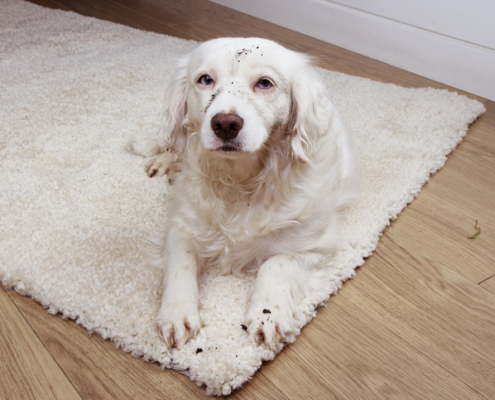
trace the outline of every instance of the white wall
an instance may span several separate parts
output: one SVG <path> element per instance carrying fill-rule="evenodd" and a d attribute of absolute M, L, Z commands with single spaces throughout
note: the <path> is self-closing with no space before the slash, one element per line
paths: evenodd
<path fill-rule="evenodd" d="M 402 0 L 328 0 L 329 3 L 336 3 L 414 26 L 489 48 L 495 49 L 495 1 L 491 0 L 416 0 L 412 1 Z"/>
<path fill-rule="evenodd" d="M 277 0 L 211 0 L 223 5 L 359 53 L 491 100 L 495 100 L 495 0 Z"/>

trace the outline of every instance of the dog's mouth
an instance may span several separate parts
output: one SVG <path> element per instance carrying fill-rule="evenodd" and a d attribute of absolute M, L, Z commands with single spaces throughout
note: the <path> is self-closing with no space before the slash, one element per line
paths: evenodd
<path fill-rule="evenodd" d="M 240 151 L 238 147 L 234 145 L 230 144 L 225 144 L 216 150 L 218 150 L 229 153 L 236 152 Z"/>
<path fill-rule="evenodd" d="M 212 149 L 215 152 L 223 154 L 230 154 L 232 155 L 238 153 L 243 153 L 242 146 L 239 142 L 238 144 L 235 140 L 223 140 L 222 142 L 217 144 L 217 146 Z"/>
<path fill-rule="evenodd" d="M 222 158 L 237 159 L 242 156 L 247 154 L 247 152 L 243 150 L 241 146 L 237 145 L 238 144 L 225 143 L 215 149 L 212 150 L 216 155 Z"/>

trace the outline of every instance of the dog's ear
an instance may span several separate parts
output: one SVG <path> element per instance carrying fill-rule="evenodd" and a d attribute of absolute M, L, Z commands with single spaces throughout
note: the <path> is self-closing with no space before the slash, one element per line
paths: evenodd
<path fill-rule="evenodd" d="M 289 128 L 291 136 L 291 148 L 293 157 L 297 160 L 304 162 L 310 162 L 312 153 L 316 150 L 319 138 L 328 127 L 333 115 L 333 108 L 329 106 L 328 95 L 320 80 L 319 76 L 308 57 L 303 59 L 303 64 L 294 75 L 292 80 L 291 97 L 291 108 L 289 122 Z"/>
<path fill-rule="evenodd" d="M 187 132 L 184 124 L 187 114 L 187 94 L 188 96 L 187 67 L 190 56 L 185 56 L 178 61 L 175 71 L 170 78 L 171 79 L 166 92 L 165 107 L 162 126 L 158 134 L 158 140 L 159 144 L 164 146 L 171 153 L 177 156 L 184 152 L 187 142 Z"/>

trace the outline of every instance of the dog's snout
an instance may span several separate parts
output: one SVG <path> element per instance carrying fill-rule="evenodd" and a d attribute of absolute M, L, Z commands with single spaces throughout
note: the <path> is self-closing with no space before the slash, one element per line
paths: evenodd
<path fill-rule="evenodd" d="M 219 113 L 214 116 L 211 121 L 211 127 L 214 132 L 216 136 L 224 140 L 234 139 L 242 128 L 243 126 L 243 120 L 238 115 L 230 113 L 228 114 L 223 113 Z"/>

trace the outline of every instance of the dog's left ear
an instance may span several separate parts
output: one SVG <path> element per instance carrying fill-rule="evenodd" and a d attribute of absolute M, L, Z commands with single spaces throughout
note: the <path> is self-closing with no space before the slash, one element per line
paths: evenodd
<path fill-rule="evenodd" d="M 326 90 L 322 84 L 318 75 L 309 58 L 305 58 L 299 73 L 294 74 L 292 81 L 291 96 L 291 109 L 289 123 L 289 127 L 291 135 L 291 148 L 293 157 L 297 160 L 304 162 L 310 162 L 311 156 L 316 149 L 320 137 L 328 127 L 333 115 L 333 108 L 330 104 Z"/>
<path fill-rule="evenodd" d="M 180 155 L 184 152 L 187 142 L 187 132 L 184 124 L 187 114 L 187 98 L 188 92 L 187 71 L 187 67 L 189 60 L 189 56 L 185 56 L 178 61 L 175 73 L 170 77 L 171 81 L 167 89 L 165 103 L 165 108 L 162 127 L 158 133 L 158 140 L 159 144 L 167 148 L 168 151 L 176 156 Z"/>

